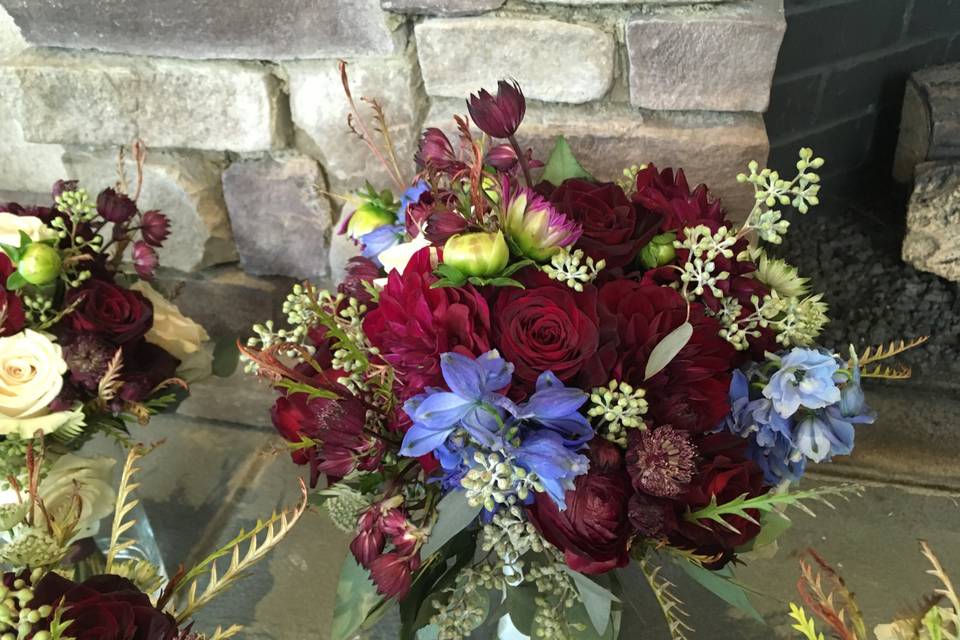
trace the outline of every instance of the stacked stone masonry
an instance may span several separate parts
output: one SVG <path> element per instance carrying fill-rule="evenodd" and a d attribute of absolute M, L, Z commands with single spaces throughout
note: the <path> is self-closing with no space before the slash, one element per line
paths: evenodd
<path fill-rule="evenodd" d="M 465 114 L 465 95 L 507 76 L 520 82 L 529 100 L 527 120 L 519 135 L 543 158 L 555 135 L 561 132 L 599 178 L 616 179 L 627 164 L 683 165 L 691 181 L 709 183 L 736 217 L 750 207 L 750 192 L 732 179 L 750 159 L 766 160 L 768 144 L 760 113 L 766 109 L 774 64 L 784 29 L 782 0 L 287 0 L 238 0 L 228 13 L 203 0 L 152 3 L 141 0 L 0 0 L 0 192 L 20 192 L 39 202 L 57 177 L 77 177 L 94 189 L 114 182 L 118 148 L 139 137 L 150 147 L 142 205 L 165 210 L 174 220 L 175 233 L 161 257 L 178 292 L 229 290 L 230 295 L 252 300 L 285 283 L 265 276 L 336 278 L 356 248 L 335 234 L 344 195 L 367 179 L 380 188 L 390 187 L 387 174 L 349 130 L 337 60 L 346 59 L 354 94 L 378 99 L 387 111 L 390 131 L 407 178 L 415 173 L 412 158 L 423 125 L 450 126 L 452 114 Z M 731 56 L 733 51 L 749 57 L 749 66 Z"/>

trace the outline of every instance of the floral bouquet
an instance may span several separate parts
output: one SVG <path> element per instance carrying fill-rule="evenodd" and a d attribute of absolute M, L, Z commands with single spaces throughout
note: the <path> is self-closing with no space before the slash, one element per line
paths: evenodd
<path fill-rule="evenodd" d="M 57 459 L 48 473 L 41 473 L 43 453 L 27 444 L 27 483 L 13 504 L 0 505 L 0 531 L 11 530 L 15 539 L 23 539 L 22 532 L 30 532 L 31 545 L 18 545 L 18 554 L 7 554 L 13 568 L 0 574 L 0 638 L 53 640 L 205 640 L 208 636 L 193 631 L 192 619 L 199 610 L 232 585 L 286 536 L 308 506 L 305 486 L 301 503 L 259 522 L 248 532 L 243 532 L 189 570 L 182 567 L 170 580 L 164 578 L 160 568 L 143 559 L 124 558 L 125 551 L 138 540 L 124 538 L 138 524 L 131 516 L 138 503 L 133 493 L 139 460 L 150 450 L 138 446 L 129 450 L 116 494 L 109 485 L 100 487 L 98 479 L 77 471 L 75 456 L 68 454 Z M 93 514 L 108 515 L 112 512 L 113 518 L 104 567 L 93 575 L 78 576 L 60 564 L 71 547 L 70 542 Z M 223 640 L 237 635 L 242 627 L 233 625 L 215 630 L 208 640 Z M 230 558 L 227 563 L 217 563 L 222 556 Z M 75 460 L 64 467 L 63 460 Z"/>
<path fill-rule="evenodd" d="M 750 241 L 779 244 L 789 225 L 777 207 L 791 205 L 803 213 L 818 202 L 820 159 L 801 149 L 796 177 L 788 180 L 754 162 L 739 179 L 755 188 L 755 205 L 737 225 L 704 185 L 691 189 L 683 172 L 648 165 L 628 167 L 619 183 L 598 181 L 579 163 L 562 137 L 543 165 L 516 138 L 526 106 L 519 86 L 501 81 L 496 95 L 481 90 L 466 103 L 479 136 L 465 118 L 456 118 L 457 138 L 429 128 L 420 141 L 415 179 L 405 179 L 396 162 L 384 113 L 371 99 L 374 124 L 357 111 L 344 70 L 352 131 L 382 159 L 400 196 L 366 185 L 342 228 L 363 247 L 335 293 L 299 284 L 285 303 L 289 327 L 258 326 L 243 355 L 281 393 L 272 410 L 273 422 L 309 475 L 335 524 L 355 535 L 341 577 L 332 637 L 348 639 L 399 601 L 401 636 L 449 639 L 517 634 L 546 638 L 616 638 L 627 598 L 616 570 L 637 566 L 646 577 L 674 639 L 688 633 L 679 599 L 659 568 L 672 562 L 724 599 L 757 615 L 731 573 L 737 555 L 768 545 L 788 526 L 784 508 L 857 490 L 848 486 L 792 491 L 808 464 L 852 452 L 855 425 L 874 421 L 860 386 L 864 377 L 903 378 L 910 371 L 873 364 L 913 345 L 902 344 L 847 357 L 817 347 L 816 338 L 827 320 L 826 305 L 794 268 Z"/>
<path fill-rule="evenodd" d="M 158 264 L 157 252 L 169 235 L 170 220 L 158 210 L 141 212 L 137 204 L 145 151 L 139 143 L 133 146 L 138 170 L 135 190 L 128 194 L 123 175 L 115 188 L 104 189 L 94 201 L 75 181 L 54 184 L 52 207 L 0 204 L 0 504 L 14 504 L 27 485 L 25 455 L 29 446 L 41 442 L 46 464 L 40 477 L 55 467 L 57 476 L 68 484 L 77 476 L 96 476 L 100 481 L 92 486 L 108 488 L 113 460 L 103 458 L 87 459 L 71 454 L 97 433 L 104 433 L 126 443 L 128 422 L 146 423 L 151 415 L 177 402 L 176 388 L 186 388 L 183 371 L 209 368 L 209 360 L 200 344 L 208 338 L 202 328 L 186 318 L 148 284 Z M 30 537 L 19 539 L 0 533 L 0 564 L 18 555 L 20 544 L 30 545 Z M 132 258 L 133 272 L 127 273 L 120 265 L 125 256 Z M 101 500 L 85 499 L 85 509 L 97 511 Z M 87 536 L 96 533 L 96 518 L 89 527 L 77 528 Z"/>

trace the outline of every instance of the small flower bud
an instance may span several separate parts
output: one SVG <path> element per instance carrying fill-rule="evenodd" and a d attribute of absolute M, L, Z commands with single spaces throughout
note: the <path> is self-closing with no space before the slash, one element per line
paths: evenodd
<path fill-rule="evenodd" d="M 493 233 L 479 232 L 456 235 L 447 240 L 443 250 L 443 262 L 452 266 L 469 276 L 488 277 L 498 274 L 507 266 L 509 258 L 509 251 L 502 232 Z"/>
<path fill-rule="evenodd" d="M 18 273 L 29 283 L 35 285 L 44 285 L 54 281 L 60 275 L 62 262 L 59 252 L 53 247 L 44 243 L 32 243 L 26 249 L 18 264 Z"/>
<path fill-rule="evenodd" d="M 675 233 L 670 232 L 655 236 L 640 252 L 640 259 L 642 264 L 646 267 L 651 269 L 666 265 L 673 261 L 676 255 L 676 251 L 674 244 L 676 237 Z"/>
<path fill-rule="evenodd" d="M 357 208 L 351 215 L 346 225 L 346 232 L 348 236 L 354 239 L 359 239 L 364 235 L 388 224 L 393 224 L 396 220 L 396 214 L 371 202 L 366 202 Z"/>

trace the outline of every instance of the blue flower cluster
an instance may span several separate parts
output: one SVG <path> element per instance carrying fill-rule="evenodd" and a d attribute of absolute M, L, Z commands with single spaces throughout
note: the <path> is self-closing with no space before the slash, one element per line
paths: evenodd
<path fill-rule="evenodd" d="M 395 224 L 385 224 L 361 236 L 360 241 L 363 247 L 362 252 L 363 256 L 379 264 L 378 256 L 384 251 L 393 247 L 401 242 L 405 234 L 406 212 L 409 205 L 418 202 L 421 195 L 430 189 L 428 183 L 421 179 L 411 187 L 407 188 L 400 198 L 400 205 L 397 212 L 397 218 Z"/>
<path fill-rule="evenodd" d="M 852 451 L 854 443 L 854 425 L 874 422 L 874 415 L 866 405 L 860 382 L 860 369 L 855 363 L 851 370 L 841 369 L 841 362 L 831 354 L 815 349 L 795 348 L 773 361 L 776 371 L 768 376 L 763 366 L 753 366 L 745 373 L 739 370 L 734 372 L 730 390 L 731 412 L 721 427 L 750 440 L 747 452 L 763 470 L 768 483 L 777 484 L 784 480 L 797 481 L 804 472 L 807 461 L 823 462 L 837 455 L 847 455 Z"/>
<path fill-rule="evenodd" d="M 496 453 L 499 459 L 496 491 L 498 498 L 516 495 L 522 500 L 530 497 L 513 482 L 533 476 L 546 493 L 563 509 L 565 491 L 573 488 L 573 480 L 588 470 L 588 458 L 578 452 L 594 434 L 593 428 L 579 410 L 589 396 L 579 389 L 565 387 L 552 372 L 544 372 L 539 376 L 535 393 L 522 403 L 515 403 L 501 393 L 510 383 L 514 367 L 493 350 L 475 359 L 453 352 L 441 355 L 441 371 L 449 391 L 434 388 L 407 401 L 403 407 L 414 423 L 405 435 L 400 453 L 409 457 L 435 453 L 444 472 L 443 482 L 446 489 L 457 488 L 487 454 Z"/>

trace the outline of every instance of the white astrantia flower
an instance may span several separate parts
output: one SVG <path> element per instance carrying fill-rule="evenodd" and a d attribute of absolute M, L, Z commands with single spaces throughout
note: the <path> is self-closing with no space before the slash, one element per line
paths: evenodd
<path fill-rule="evenodd" d="M 45 224 L 41 219 L 34 216 L 21 216 L 7 212 L 0 212 L 0 243 L 15 247 L 20 247 L 20 231 L 24 233 L 34 242 L 56 238 L 56 232 Z"/>
<path fill-rule="evenodd" d="M 60 346 L 52 341 L 47 335 L 30 329 L 11 336 L 0 338 L 0 418 L 23 419 L 46 415 L 50 404 L 60 393 L 67 368 Z"/>

